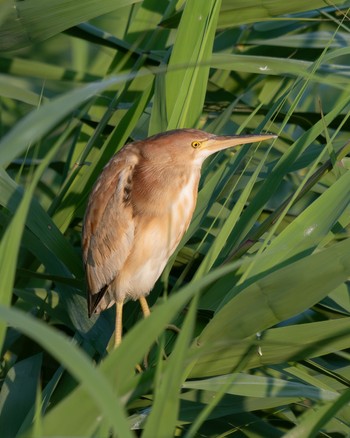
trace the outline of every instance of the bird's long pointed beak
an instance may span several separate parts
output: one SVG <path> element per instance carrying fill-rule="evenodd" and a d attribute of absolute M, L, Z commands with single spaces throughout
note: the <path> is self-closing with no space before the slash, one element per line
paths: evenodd
<path fill-rule="evenodd" d="M 278 136 L 271 134 L 254 134 L 252 135 L 226 136 L 215 136 L 206 141 L 203 148 L 209 155 L 218 151 L 237 146 L 245 144 L 250 143 L 258 142 L 275 138 Z"/>

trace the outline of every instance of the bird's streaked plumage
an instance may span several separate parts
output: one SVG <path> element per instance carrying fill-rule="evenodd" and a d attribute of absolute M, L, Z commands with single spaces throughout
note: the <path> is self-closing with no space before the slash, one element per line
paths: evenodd
<path fill-rule="evenodd" d="M 115 155 L 104 168 L 91 192 L 84 221 L 83 232 L 83 258 L 85 266 L 88 291 L 88 313 L 99 313 L 116 302 L 119 306 L 118 314 L 120 319 L 123 302 L 129 299 L 140 299 L 143 309 L 147 313 L 144 297 L 148 295 L 188 227 L 195 207 L 202 163 L 210 155 L 220 150 L 237 145 L 270 139 L 273 135 L 217 136 L 199 130 L 183 129 L 168 132 L 128 144 Z M 116 343 L 120 342 L 120 332 Z"/>

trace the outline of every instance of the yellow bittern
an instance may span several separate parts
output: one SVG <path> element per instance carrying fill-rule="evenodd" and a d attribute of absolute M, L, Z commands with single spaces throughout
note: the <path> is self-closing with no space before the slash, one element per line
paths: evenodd
<path fill-rule="evenodd" d="M 121 342 L 122 332 L 122 311 L 124 302 L 129 299 L 139 300 L 144 316 L 148 316 L 150 311 L 145 297 L 149 294 L 188 227 L 195 207 L 202 163 L 210 155 L 218 151 L 235 146 L 270 139 L 276 136 L 267 134 L 235 136 L 218 136 L 194 129 L 182 129 L 167 132 L 128 144 L 115 154 L 104 168 L 93 188 L 89 199 L 83 227 L 83 258 L 85 266 L 88 291 L 88 307 L 89 315 L 100 312 L 116 303 L 115 346 Z"/>

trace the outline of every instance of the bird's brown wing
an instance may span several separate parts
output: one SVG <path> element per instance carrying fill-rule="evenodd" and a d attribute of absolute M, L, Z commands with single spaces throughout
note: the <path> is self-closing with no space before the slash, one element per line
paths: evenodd
<path fill-rule="evenodd" d="M 133 210 L 129 200 L 134 168 L 138 161 L 138 156 L 129 150 L 122 150 L 107 164 L 97 181 L 91 193 L 84 221 L 83 232 L 83 258 L 85 266 L 88 289 L 88 309 L 90 314 L 96 309 L 111 283 L 118 274 L 130 252 L 133 244 L 134 234 Z M 106 303 L 105 307 L 110 303 Z"/>

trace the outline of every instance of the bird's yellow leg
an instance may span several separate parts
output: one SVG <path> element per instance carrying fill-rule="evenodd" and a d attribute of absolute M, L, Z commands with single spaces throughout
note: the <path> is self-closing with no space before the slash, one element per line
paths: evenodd
<path fill-rule="evenodd" d="M 115 319 L 116 317 L 115 324 L 115 339 L 114 346 L 116 347 L 121 344 L 122 336 L 122 320 L 123 306 L 123 302 L 117 302 L 116 305 L 116 314 Z"/>
<path fill-rule="evenodd" d="M 142 295 L 139 299 L 139 300 L 143 314 L 143 315 L 146 319 L 150 314 L 150 309 L 147 302 L 146 298 L 143 296 Z M 145 369 L 149 368 L 148 367 L 148 352 L 144 358 L 144 360 L 143 364 Z M 141 367 L 139 365 L 140 369 L 137 370 L 140 372 Z"/>
<path fill-rule="evenodd" d="M 144 317 L 148 317 L 150 314 L 150 309 L 147 302 L 146 298 L 143 296 L 142 295 L 139 299 L 142 310 Z"/>
<path fill-rule="evenodd" d="M 150 309 L 147 302 L 146 298 L 142 296 L 142 297 L 139 298 L 140 303 L 144 317 L 148 317 L 150 314 Z M 166 328 L 168 330 L 174 331 L 176 334 L 180 333 L 180 329 L 176 326 L 172 324 L 168 324 Z"/>
<path fill-rule="evenodd" d="M 139 299 L 143 314 L 145 318 L 149 316 L 151 312 L 146 299 L 143 295 L 142 297 L 139 298 Z M 179 333 L 180 331 L 180 329 L 174 325 L 173 324 L 169 324 L 166 328 L 168 330 L 175 331 L 173 332 Z M 144 359 L 144 368 L 148 368 L 148 354 L 147 354 Z M 167 357 L 164 351 L 163 354 L 166 359 Z"/>

